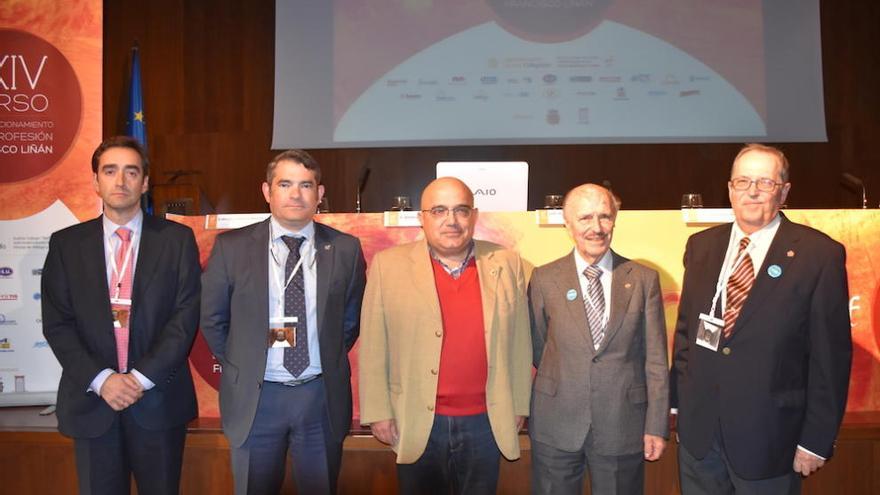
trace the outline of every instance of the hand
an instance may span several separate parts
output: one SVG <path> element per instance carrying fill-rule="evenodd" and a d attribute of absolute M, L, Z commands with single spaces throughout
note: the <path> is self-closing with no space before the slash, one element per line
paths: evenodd
<path fill-rule="evenodd" d="M 644 434 L 644 458 L 649 461 L 655 461 L 660 458 L 664 450 L 666 442 L 662 437 L 648 434 Z"/>
<path fill-rule="evenodd" d="M 795 455 L 793 463 L 793 470 L 799 473 L 803 476 L 806 477 L 816 471 L 824 465 L 825 461 L 822 459 L 810 453 L 798 448 Z"/>
<path fill-rule="evenodd" d="M 515 424 L 516 428 L 516 432 L 518 433 L 522 430 L 526 417 L 527 416 L 518 416 L 520 415 L 516 416 L 516 422 Z"/>
<path fill-rule="evenodd" d="M 373 436 L 381 442 L 390 445 L 396 445 L 399 439 L 398 430 L 394 419 L 375 422 L 370 425 Z"/>
<path fill-rule="evenodd" d="M 122 411 L 133 404 L 142 397 L 143 393 L 142 387 L 135 377 L 127 374 L 112 373 L 104 382 L 99 391 L 99 396 L 102 397 L 109 406 L 116 411 Z"/>

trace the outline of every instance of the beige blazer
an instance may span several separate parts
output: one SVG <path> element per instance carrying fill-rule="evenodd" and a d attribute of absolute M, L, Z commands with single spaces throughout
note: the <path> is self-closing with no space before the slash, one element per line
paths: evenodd
<path fill-rule="evenodd" d="M 433 423 L 443 331 L 440 309 L 427 242 L 422 240 L 381 251 L 372 259 L 362 310 L 359 355 L 360 423 L 367 424 L 395 418 L 399 432 L 399 442 L 394 447 L 398 463 L 412 463 L 419 459 L 425 449 Z M 493 434 L 501 453 L 510 460 L 519 458 L 520 453 L 515 416 L 528 416 L 532 357 L 523 262 L 518 254 L 493 243 L 475 240 L 475 258 L 480 281 L 488 366 L 486 393 L 488 414 Z"/>

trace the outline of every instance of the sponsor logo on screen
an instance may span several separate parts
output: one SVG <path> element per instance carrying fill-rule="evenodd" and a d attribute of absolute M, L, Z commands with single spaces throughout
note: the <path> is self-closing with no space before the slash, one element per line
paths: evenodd
<path fill-rule="evenodd" d="M 0 267 L 0 278 L 6 279 L 11 278 L 14 273 L 14 270 L 10 267 Z"/>
<path fill-rule="evenodd" d="M 18 294 L 10 293 L 6 293 L 4 294 L 0 294 L 0 301 L 17 301 L 18 299 Z"/>
<path fill-rule="evenodd" d="M 575 76 L 570 76 L 569 81 L 573 83 L 587 83 L 592 82 L 593 78 L 592 76 L 584 75 L 577 75 Z"/>

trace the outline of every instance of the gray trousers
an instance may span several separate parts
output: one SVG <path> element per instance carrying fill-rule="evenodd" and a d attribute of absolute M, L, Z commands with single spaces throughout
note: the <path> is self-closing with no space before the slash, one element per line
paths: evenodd
<path fill-rule="evenodd" d="M 620 495 L 640 495 L 644 493 L 644 452 L 615 456 L 599 454 L 592 448 L 592 434 L 588 434 L 585 443 L 579 451 L 573 452 L 563 451 L 532 439 L 532 495 L 582 494 L 583 490 L 585 472 L 589 471 L 591 492 L 597 495 L 615 494 Z"/>

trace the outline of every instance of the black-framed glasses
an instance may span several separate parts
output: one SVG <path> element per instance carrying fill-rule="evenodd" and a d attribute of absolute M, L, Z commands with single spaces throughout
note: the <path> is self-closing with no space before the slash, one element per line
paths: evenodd
<path fill-rule="evenodd" d="M 469 218 L 474 210 L 472 207 L 465 205 L 461 205 L 451 208 L 451 209 L 445 206 L 435 206 L 426 210 L 422 210 L 423 213 L 428 213 L 432 218 L 437 219 L 446 218 L 451 210 L 455 218 L 465 219 Z"/>
<path fill-rule="evenodd" d="M 773 192 L 778 186 L 782 186 L 784 183 L 775 181 L 768 178 L 753 179 L 746 177 L 739 177 L 730 180 L 730 183 L 734 190 L 741 191 L 748 190 L 752 184 L 756 185 L 757 190 L 764 192 Z"/>

